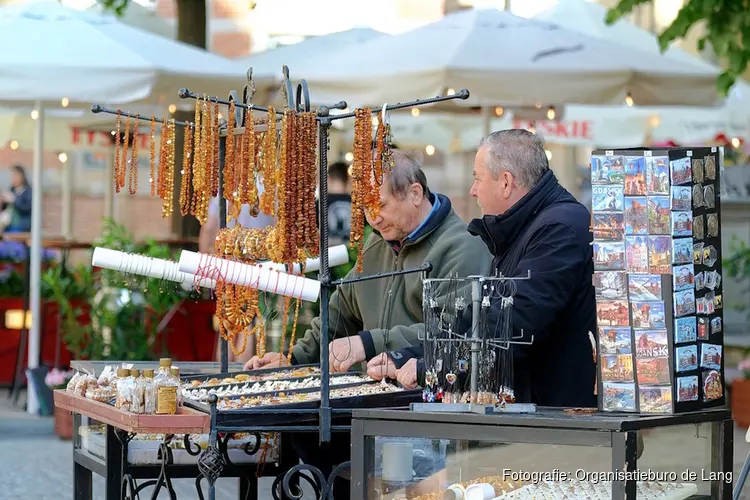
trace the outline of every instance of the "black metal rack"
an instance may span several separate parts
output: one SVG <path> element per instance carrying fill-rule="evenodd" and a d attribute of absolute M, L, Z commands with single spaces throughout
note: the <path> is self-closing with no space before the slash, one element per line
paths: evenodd
<path fill-rule="evenodd" d="M 333 406 L 330 399 L 329 358 L 329 311 L 328 304 L 330 296 L 338 286 L 397 275 L 421 272 L 427 274 L 433 267 L 427 262 L 418 268 L 333 281 L 330 274 L 328 244 L 328 164 L 329 130 L 335 120 L 354 118 L 354 113 L 350 112 L 332 115 L 331 110 L 345 110 L 348 103 L 341 101 L 328 106 L 322 105 L 315 110 L 318 128 L 319 202 L 320 263 L 319 280 L 321 284 L 320 304 L 321 335 L 320 340 L 321 360 L 320 365 L 321 371 L 320 402 L 313 407 L 293 409 L 268 408 L 255 411 L 269 415 L 294 413 L 308 416 L 317 415 L 317 425 L 301 427 L 282 427 L 286 431 L 318 430 L 320 444 L 330 443 L 331 432 L 348 430 L 350 426 L 332 426 L 332 414 L 350 417 L 353 409 L 363 407 L 361 401 L 368 398 L 339 398 Z M 215 498 L 214 483 L 221 473 L 222 466 L 220 454 L 215 450 L 219 431 L 259 431 L 258 426 L 240 425 L 240 420 L 234 425 L 227 422 L 227 430 L 220 424 L 216 407 L 217 399 L 214 395 L 210 400 L 211 430 L 208 449 L 204 451 L 199 462 L 199 469 L 209 484 L 209 498 Z M 195 93 L 185 88 L 179 89 L 178 96 L 183 99 L 206 99 L 210 102 L 228 106 L 234 102 L 236 115 L 235 123 L 256 126 L 246 120 L 251 116 L 247 111 L 267 112 L 268 108 L 251 104 L 255 90 L 250 67 L 241 102 L 237 91 L 231 91 L 227 100 Z M 290 77 L 288 67 L 284 66 L 282 72 L 284 77 L 281 87 L 288 108 L 300 112 L 312 112 L 307 82 L 303 78 L 294 86 Z M 470 94 L 466 88 L 452 94 L 385 105 L 388 110 L 406 109 L 456 99 L 467 100 Z M 223 178 L 226 137 L 225 133 L 220 133 L 218 198 L 220 202 L 220 228 L 225 228 L 227 204 L 223 196 Z M 317 480 L 324 477 L 319 471 L 309 466 L 299 466 L 291 469 L 283 476 L 283 493 L 291 498 L 298 498 L 291 489 L 291 484 L 303 469 L 309 470 Z M 399 396 L 382 402 L 386 406 L 405 406 L 421 397 L 421 391 L 403 391 Z M 326 481 L 318 481 L 316 492 L 320 498 L 325 498 L 333 480 L 347 465 L 341 464 Z M 146 120 L 152 118 L 92 105 L 92 113 L 106 113 Z M 228 348 L 226 339 L 221 341 L 221 374 L 226 373 L 228 365 Z M 235 418 L 247 421 L 251 414 L 243 411 Z M 193 126 L 190 122 L 169 121 L 180 126 Z M 383 112 L 383 106 L 370 109 L 372 113 Z M 243 129 L 239 127 L 234 131 L 237 135 Z M 261 427 L 266 430 L 272 430 L 265 426 Z"/>

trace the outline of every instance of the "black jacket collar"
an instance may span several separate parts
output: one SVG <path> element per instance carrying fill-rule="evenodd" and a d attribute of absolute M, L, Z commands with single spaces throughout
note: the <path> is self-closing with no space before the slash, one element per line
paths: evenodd
<path fill-rule="evenodd" d="M 497 257 L 502 255 L 512 243 L 516 240 L 520 233 L 536 215 L 540 211 L 567 194 L 567 192 L 558 182 L 552 171 L 548 170 L 537 184 L 529 192 L 507 211 L 500 215 L 486 215 L 481 218 L 472 220 L 467 229 L 472 235 L 481 237 L 493 255 Z"/>

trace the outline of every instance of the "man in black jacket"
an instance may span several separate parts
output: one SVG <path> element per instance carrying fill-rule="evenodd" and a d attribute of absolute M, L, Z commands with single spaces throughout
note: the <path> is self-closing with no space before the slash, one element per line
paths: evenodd
<path fill-rule="evenodd" d="M 522 342 L 534 341 L 531 345 L 513 345 L 515 398 L 519 402 L 532 402 L 543 406 L 596 407 L 595 369 L 589 332 L 597 333 L 594 291 L 592 284 L 593 268 L 589 211 L 559 184 L 550 168 L 542 140 L 526 130 L 514 129 L 495 132 L 482 140 L 475 158 L 473 183 L 470 193 L 477 200 L 484 216 L 469 223 L 468 231 L 483 240 L 494 257 L 492 269 L 506 277 L 523 277 L 530 271 L 530 280 L 517 280 L 512 310 L 513 337 L 523 335 Z M 388 357 L 376 358 L 370 363 L 392 363 L 394 368 L 416 374 L 415 349 L 392 352 Z M 471 314 L 465 314 L 462 331 L 471 325 Z"/>

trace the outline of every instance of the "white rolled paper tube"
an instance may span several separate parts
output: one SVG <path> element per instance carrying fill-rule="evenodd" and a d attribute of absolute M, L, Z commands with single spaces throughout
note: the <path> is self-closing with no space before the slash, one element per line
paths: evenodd
<path fill-rule="evenodd" d="M 413 476 L 413 458 L 414 448 L 412 443 L 388 442 L 383 444 L 382 451 L 382 480 L 390 482 L 407 482 L 412 480 Z"/>
<path fill-rule="evenodd" d="M 465 496 L 465 500 L 491 500 L 495 498 L 496 494 L 494 488 L 491 484 L 484 483 L 470 485 L 466 489 Z"/>
<path fill-rule="evenodd" d="M 95 247 L 92 258 L 92 266 L 108 269 L 129 274 L 136 274 L 152 278 L 176 282 L 186 287 L 200 286 L 214 289 L 217 283 L 213 280 L 199 277 L 193 274 L 181 272 L 177 262 L 114 250 L 101 247 Z"/>
<path fill-rule="evenodd" d="M 216 280 L 220 279 L 227 283 L 254 288 L 263 291 L 288 297 L 297 298 L 305 301 L 314 302 L 318 299 L 321 285 L 319 281 L 285 273 L 262 265 L 249 265 L 209 255 L 182 250 L 179 261 L 179 270 L 184 273 L 193 274 L 200 277 Z"/>

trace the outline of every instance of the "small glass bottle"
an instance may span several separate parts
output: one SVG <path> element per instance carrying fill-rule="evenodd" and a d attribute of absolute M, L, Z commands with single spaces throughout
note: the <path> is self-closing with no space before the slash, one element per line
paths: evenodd
<path fill-rule="evenodd" d="M 147 369 L 143 371 L 144 401 L 144 413 L 151 415 L 156 413 L 157 403 L 157 396 L 154 378 L 154 369 Z"/>
<path fill-rule="evenodd" d="M 177 411 L 177 394 L 178 384 L 171 375 L 171 358 L 161 358 L 160 363 L 159 372 L 155 378 L 157 397 L 157 405 L 156 414 L 175 414 Z"/>
<path fill-rule="evenodd" d="M 182 406 L 183 402 L 183 395 L 181 385 L 180 375 L 179 368 L 175 367 L 171 367 L 171 374 L 173 378 L 177 385 L 177 405 L 178 407 Z"/>
<path fill-rule="evenodd" d="M 117 373 L 118 377 L 117 383 L 116 402 L 116 407 L 126 411 L 131 411 L 131 405 L 134 394 L 134 381 L 128 369 L 123 368 L 119 368 Z"/>
<path fill-rule="evenodd" d="M 139 370 L 131 368 L 130 373 L 133 378 L 133 398 L 131 404 L 131 412 L 139 414 L 144 414 L 144 380 Z"/>

